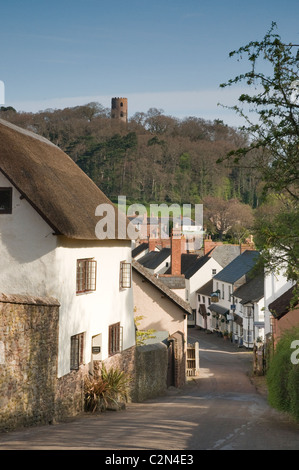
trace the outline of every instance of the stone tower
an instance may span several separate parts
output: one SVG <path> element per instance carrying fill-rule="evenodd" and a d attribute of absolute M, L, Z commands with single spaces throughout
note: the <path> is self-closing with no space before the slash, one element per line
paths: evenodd
<path fill-rule="evenodd" d="M 121 121 L 126 123 L 128 118 L 128 102 L 127 98 L 112 98 L 111 105 L 111 118 L 120 120 Z"/>

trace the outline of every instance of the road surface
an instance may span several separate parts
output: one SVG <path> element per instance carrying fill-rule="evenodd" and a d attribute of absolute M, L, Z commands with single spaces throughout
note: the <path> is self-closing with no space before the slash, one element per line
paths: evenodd
<path fill-rule="evenodd" d="M 65 423 L 31 428 L 0 435 L 0 450 L 97 450 L 130 451 L 147 450 L 172 450 L 299 450 L 299 424 L 294 423 L 289 417 L 270 408 L 264 395 L 259 393 L 249 377 L 248 372 L 251 368 L 251 353 L 237 347 L 213 334 L 206 334 L 202 331 L 190 329 L 188 342 L 199 341 L 200 367 L 200 376 L 195 380 L 190 380 L 182 390 L 170 388 L 166 395 L 140 403 L 128 404 L 125 410 L 118 412 L 111 411 L 99 414 L 85 414 Z"/>

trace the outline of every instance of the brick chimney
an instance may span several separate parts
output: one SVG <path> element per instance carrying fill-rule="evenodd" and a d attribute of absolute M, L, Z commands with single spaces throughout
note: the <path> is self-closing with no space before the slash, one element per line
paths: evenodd
<path fill-rule="evenodd" d="M 181 255 L 182 243 L 181 230 L 176 228 L 173 228 L 171 240 L 171 275 L 181 275 Z"/>
<path fill-rule="evenodd" d="M 157 240 L 158 239 L 154 238 L 149 237 L 148 240 L 148 244 L 149 244 L 148 248 L 149 252 L 151 251 L 155 251 Z"/>

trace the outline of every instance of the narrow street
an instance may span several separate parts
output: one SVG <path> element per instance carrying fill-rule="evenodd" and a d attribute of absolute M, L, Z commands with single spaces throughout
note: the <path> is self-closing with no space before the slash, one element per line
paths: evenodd
<path fill-rule="evenodd" d="M 129 404 L 124 411 L 116 412 L 112 411 L 95 415 L 83 415 L 66 423 L 27 429 L 0 435 L 0 450 L 133 450 L 299 450 L 299 426 L 286 416 L 270 408 L 264 395 L 259 393 L 247 374 L 251 369 L 251 352 L 241 349 L 212 334 L 206 334 L 201 331 L 190 329 L 188 342 L 198 341 L 200 350 L 200 377 L 195 380 L 191 379 L 182 390 L 169 389 L 166 395 L 143 403 Z"/>

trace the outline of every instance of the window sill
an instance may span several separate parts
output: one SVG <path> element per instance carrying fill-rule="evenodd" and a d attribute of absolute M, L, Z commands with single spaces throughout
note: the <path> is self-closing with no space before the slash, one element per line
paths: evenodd
<path fill-rule="evenodd" d="M 76 292 L 76 296 L 79 296 L 87 294 L 91 294 L 97 291 L 93 290 L 89 290 L 91 291 Z"/>

